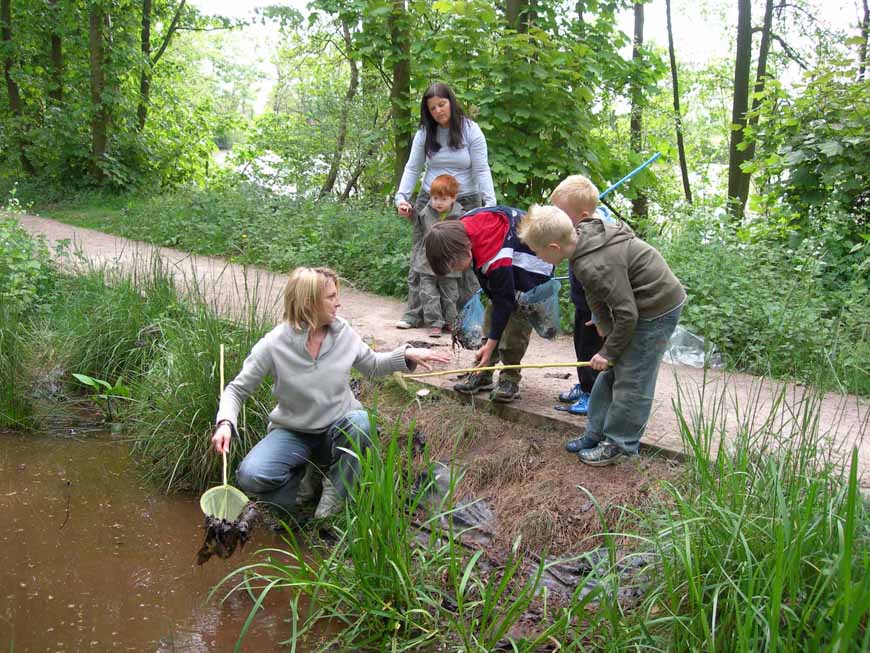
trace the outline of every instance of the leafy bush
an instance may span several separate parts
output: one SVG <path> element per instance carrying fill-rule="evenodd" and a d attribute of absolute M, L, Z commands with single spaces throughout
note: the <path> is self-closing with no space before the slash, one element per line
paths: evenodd
<path fill-rule="evenodd" d="M 34 239 L 22 228 L 14 217 L 13 211 L 18 205 L 13 203 L 0 211 L 0 303 L 11 309 L 24 311 L 43 301 L 51 290 L 55 276 L 48 249 L 43 238 Z"/>
<path fill-rule="evenodd" d="M 755 373 L 820 382 L 825 386 L 866 394 L 870 393 L 870 371 L 866 367 L 870 310 L 866 305 L 867 277 L 857 269 L 847 286 L 839 282 L 836 291 L 830 288 L 832 274 L 842 274 L 842 266 L 828 266 L 823 250 L 813 241 L 804 241 L 798 249 L 787 249 L 778 240 L 757 238 L 753 240 L 734 232 L 733 226 L 711 216 L 703 208 L 687 216 L 675 219 L 657 245 L 689 294 L 683 320 L 686 327 L 704 336 L 724 353 L 732 366 Z M 862 262 L 854 265 L 867 271 L 866 255 L 859 251 Z"/>

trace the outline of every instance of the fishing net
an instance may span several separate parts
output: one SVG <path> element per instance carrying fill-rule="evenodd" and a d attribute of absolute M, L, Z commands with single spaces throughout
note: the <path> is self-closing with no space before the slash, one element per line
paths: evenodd
<path fill-rule="evenodd" d="M 560 318 L 559 291 L 562 284 L 556 279 L 551 279 L 525 292 L 517 291 L 516 295 L 518 312 L 524 317 L 541 337 L 552 340 L 559 332 Z"/>
<path fill-rule="evenodd" d="M 227 453 L 225 449 L 222 453 L 222 484 L 206 491 L 200 498 L 200 506 L 206 517 L 204 525 L 205 539 L 197 555 L 197 564 L 201 565 L 214 555 L 224 558 L 230 557 L 238 545 L 243 545 L 248 540 L 257 512 L 254 506 L 243 492 L 227 483 Z M 222 394 L 224 386 L 224 345 L 220 344 L 220 385 Z"/>

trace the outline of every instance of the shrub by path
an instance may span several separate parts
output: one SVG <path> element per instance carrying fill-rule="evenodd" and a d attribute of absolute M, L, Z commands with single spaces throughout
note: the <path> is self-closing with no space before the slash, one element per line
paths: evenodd
<path fill-rule="evenodd" d="M 129 270 L 146 270 L 157 251 L 181 284 L 196 284 L 222 314 L 232 315 L 243 308 L 246 296 L 256 295 L 259 309 L 273 321 L 280 319 L 279 293 L 287 277 L 256 268 L 229 264 L 223 259 L 195 256 L 173 249 L 161 248 L 34 216 L 21 216 L 21 223 L 31 234 L 43 234 L 51 244 L 67 240 L 89 260 L 97 264 L 117 265 Z M 703 387 L 706 406 L 727 395 L 723 408 L 724 432 L 732 433 L 745 418 L 746 410 L 752 405 L 756 416 L 755 425 L 767 417 L 782 385 L 769 379 L 736 373 L 709 372 L 678 366 L 663 365 L 660 373 L 653 412 L 643 443 L 673 453 L 682 453 L 679 426 L 672 407 L 681 389 L 684 403 L 695 403 Z M 345 282 L 342 290 L 340 314 L 378 350 L 390 349 L 407 340 L 421 340 L 449 348 L 449 338 L 430 340 L 425 329 L 401 331 L 392 326 L 402 313 L 403 305 L 400 301 L 354 290 Z M 852 395 L 826 393 L 818 399 L 819 432 L 830 440 L 832 448 L 846 455 L 857 444 L 862 487 L 870 489 L 870 443 L 866 438 L 870 419 L 870 402 Z M 567 439 L 581 432 L 585 419 L 566 415 L 553 410 L 556 394 L 576 381 L 574 372 L 569 379 L 555 377 L 566 373 L 566 368 L 527 370 L 523 371 L 522 399 L 508 406 L 494 405 L 493 409 L 518 423 L 547 421 L 557 423 Z M 548 342 L 534 335 L 524 362 L 535 363 L 572 361 L 574 356 L 572 341 L 568 336 Z M 774 410 L 778 423 L 799 418 L 790 408 L 806 390 L 802 385 L 788 384 L 785 388 L 785 401 Z M 469 351 L 455 351 L 454 356 L 455 367 L 472 366 L 473 358 Z M 426 380 L 436 387 L 449 388 L 454 381 L 444 376 Z"/>

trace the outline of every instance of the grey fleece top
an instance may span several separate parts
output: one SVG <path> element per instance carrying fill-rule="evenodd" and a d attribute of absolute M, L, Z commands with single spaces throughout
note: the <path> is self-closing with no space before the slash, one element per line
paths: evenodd
<path fill-rule="evenodd" d="M 270 411 L 268 431 L 279 428 L 306 433 L 321 432 L 352 411 L 363 407 L 353 395 L 349 385 L 351 368 L 355 368 L 367 377 L 382 376 L 397 371 L 409 371 L 405 356 L 406 345 L 385 353 L 375 353 L 343 319 L 337 317 L 329 326 L 317 358 L 313 360 L 306 347 L 309 330 L 298 331 L 284 321 L 255 344 L 235 379 L 227 385 L 221 397 L 215 423 L 228 419 L 236 433 L 237 416 L 245 399 L 256 389 L 267 375 L 273 379 L 272 393 L 278 404 Z"/>
<path fill-rule="evenodd" d="M 625 223 L 608 224 L 598 220 L 588 220 L 577 225 L 578 243 L 570 259 L 572 273 L 583 286 L 590 308 L 597 318 L 597 324 L 607 336 L 600 354 L 610 360 L 618 359 L 631 342 L 638 319 L 650 320 L 663 316 L 684 303 L 686 298 L 684 289 L 658 251 L 635 235 Z"/>
<path fill-rule="evenodd" d="M 426 170 L 422 183 L 422 189 L 428 193 L 433 179 L 442 174 L 450 174 L 460 183 L 460 196 L 480 193 L 484 206 L 496 205 L 496 199 L 491 172 L 489 165 L 486 140 L 479 126 L 473 121 L 466 118 L 463 127 L 463 145 L 457 149 L 450 148 L 448 144 L 449 129 L 436 126 L 436 140 L 441 146 L 438 152 L 427 154 L 425 147 L 426 134 L 425 129 L 418 130 L 413 139 L 410 153 L 395 198 L 396 205 L 403 200 L 408 202 L 425 164 Z"/>

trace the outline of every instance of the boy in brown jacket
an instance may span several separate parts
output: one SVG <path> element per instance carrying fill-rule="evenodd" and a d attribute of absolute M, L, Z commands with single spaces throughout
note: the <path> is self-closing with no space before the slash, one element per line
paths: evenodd
<path fill-rule="evenodd" d="M 600 333 L 606 339 L 600 351 L 590 358 L 592 368 L 600 371 L 590 397 L 586 434 L 565 444 L 568 451 L 578 453 L 581 462 L 595 466 L 611 465 L 624 457 L 637 454 L 640 440 L 650 415 L 659 367 L 670 338 L 678 322 L 686 296 L 685 291 L 657 250 L 639 238 L 624 223 L 608 224 L 595 220 L 574 225 L 566 213 L 554 206 L 533 206 L 518 227 L 518 236 L 543 260 L 554 265 L 569 257 L 571 273 L 582 285 Z"/>

